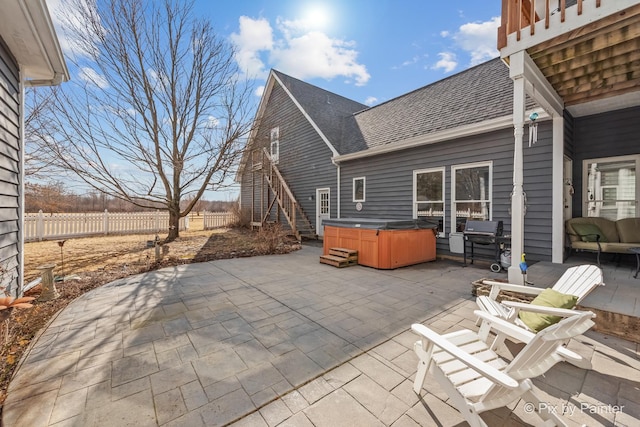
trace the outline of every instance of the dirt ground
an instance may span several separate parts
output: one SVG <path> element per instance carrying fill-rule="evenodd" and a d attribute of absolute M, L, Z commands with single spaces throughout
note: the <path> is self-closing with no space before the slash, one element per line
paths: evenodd
<path fill-rule="evenodd" d="M 37 266 L 55 262 L 54 276 L 65 279 L 56 283 L 56 287 L 60 294 L 59 298 L 46 302 L 35 301 L 31 309 L 14 309 L 7 322 L 1 322 L 0 375 L 0 409 L 4 401 L 8 384 L 21 356 L 34 336 L 60 310 L 83 293 L 119 278 L 168 266 L 221 259 L 252 256 L 273 253 L 287 253 L 301 248 L 297 241 L 283 237 L 281 233 L 258 233 L 243 229 L 230 229 L 202 230 L 202 224 L 197 217 L 191 223 L 191 229 L 180 233 L 179 239 L 164 245 L 168 250 L 161 260 L 156 260 L 156 248 L 147 246 L 149 240 L 153 245 L 156 235 L 101 236 L 66 240 L 61 247 L 57 241 L 25 243 L 25 285 L 40 276 Z M 24 294 L 35 297 L 40 295 L 41 288 L 39 284 Z M 157 236 L 161 242 L 167 234 Z"/>

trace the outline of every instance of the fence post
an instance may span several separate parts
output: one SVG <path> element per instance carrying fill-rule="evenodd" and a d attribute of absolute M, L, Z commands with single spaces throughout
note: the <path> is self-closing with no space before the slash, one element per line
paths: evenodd
<path fill-rule="evenodd" d="M 38 240 L 38 241 L 42 241 L 44 236 L 44 218 L 43 211 L 39 209 L 36 221 L 36 236 Z"/>
<path fill-rule="evenodd" d="M 189 220 L 189 215 L 186 215 L 184 218 L 184 225 L 185 231 L 190 229 L 189 228 L 190 223 Z"/>
<path fill-rule="evenodd" d="M 103 231 L 106 236 L 109 232 L 109 228 L 108 211 L 106 208 L 103 215 Z"/>
<path fill-rule="evenodd" d="M 156 233 L 159 233 L 160 231 L 160 211 L 158 208 L 156 211 L 155 219 L 155 223 Z"/>

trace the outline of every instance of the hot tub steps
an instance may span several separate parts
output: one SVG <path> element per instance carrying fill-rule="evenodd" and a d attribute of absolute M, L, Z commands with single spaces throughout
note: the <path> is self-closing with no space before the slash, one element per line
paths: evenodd
<path fill-rule="evenodd" d="M 320 256 L 320 263 L 323 263 L 334 266 L 339 268 L 346 267 L 353 265 L 357 265 L 358 261 L 358 254 L 356 250 L 341 248 L 329 248 L 329 254 Z"/>

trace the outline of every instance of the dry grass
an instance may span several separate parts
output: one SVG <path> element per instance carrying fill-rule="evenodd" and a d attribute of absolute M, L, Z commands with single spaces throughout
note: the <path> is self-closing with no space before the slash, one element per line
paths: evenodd
<path fill-rule="evenodd" d="M 168 266 L 219 259 L 253 256 L 269 253 L 285 253 L 298 249 L 300 245 L 294 240 L 284 240 L 271 251 L 264 248 L 273 248 L 272 244 L 266 246 L 259 234 L 243 229 L 195 230 L 200 224 L 192 219 L 190 231 L 182 232 L 180 238 L 168 244 L 169 252 L 161 261 L 156 260 L 155 248 L 147 248 L 147 240 L 154 240 L 154 235 L 106 236 L 66 240 L 61 250 L 57 241 L 26 243 L 25 248 L 25 283 L 39 277 L 38 265 L 56 263 L 55 275 L 76 278 L 57 283 L 56 287 L 61 295 L 58 299 L 47 302 L 35 302 L 33 308 L 13 311 L 7 323 L 9 337 L 0 350 L 0 406 L 4 402 L 7 387 L 20 358 L 34 336 L 56 313 L 85 292 L 122 277 Z M 37 297 L 40 293 L 39 284 L 25 295 Z M 160 240 L 164 239 L 167 235 L 159 235 Z M 64 267 L 62 261 L 64 255 Z"/>

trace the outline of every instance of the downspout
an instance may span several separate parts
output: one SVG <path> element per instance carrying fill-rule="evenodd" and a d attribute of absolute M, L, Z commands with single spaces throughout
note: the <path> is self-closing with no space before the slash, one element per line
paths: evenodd
<path fill-rule="evenodd" d="M 341 192 L 340 194 L 341 186 L 341 171 L 340 164 L 336 162 L 334 158 L 332 158 L 332 162 L 337 169 L 336 171 L 337 177 L 337 208 L 336 206 L 337 214 L 337 219 L 341 219 Z"/>
<path fill-rule="evenodd" d="M 18 165 L 19 180 L 18 189 L 19 193 L 18 200 L 18 220 L 19 228 L 17 240 L 18 246 L 18 272 L 17 285 L 15 293 L 16 298 L 22 296 L 24 273 L 24 243 L 25 225 L 24 218 L 25 198 L 24 194 L 25 190 L 24 179 L 25 181 L 25 161 L 24 118 L 25 110 L 24 106 L 25 90 L 23 80 L 23 73 L 21 69 L 19 72 L 19 108 L 19 134 Z"/>

